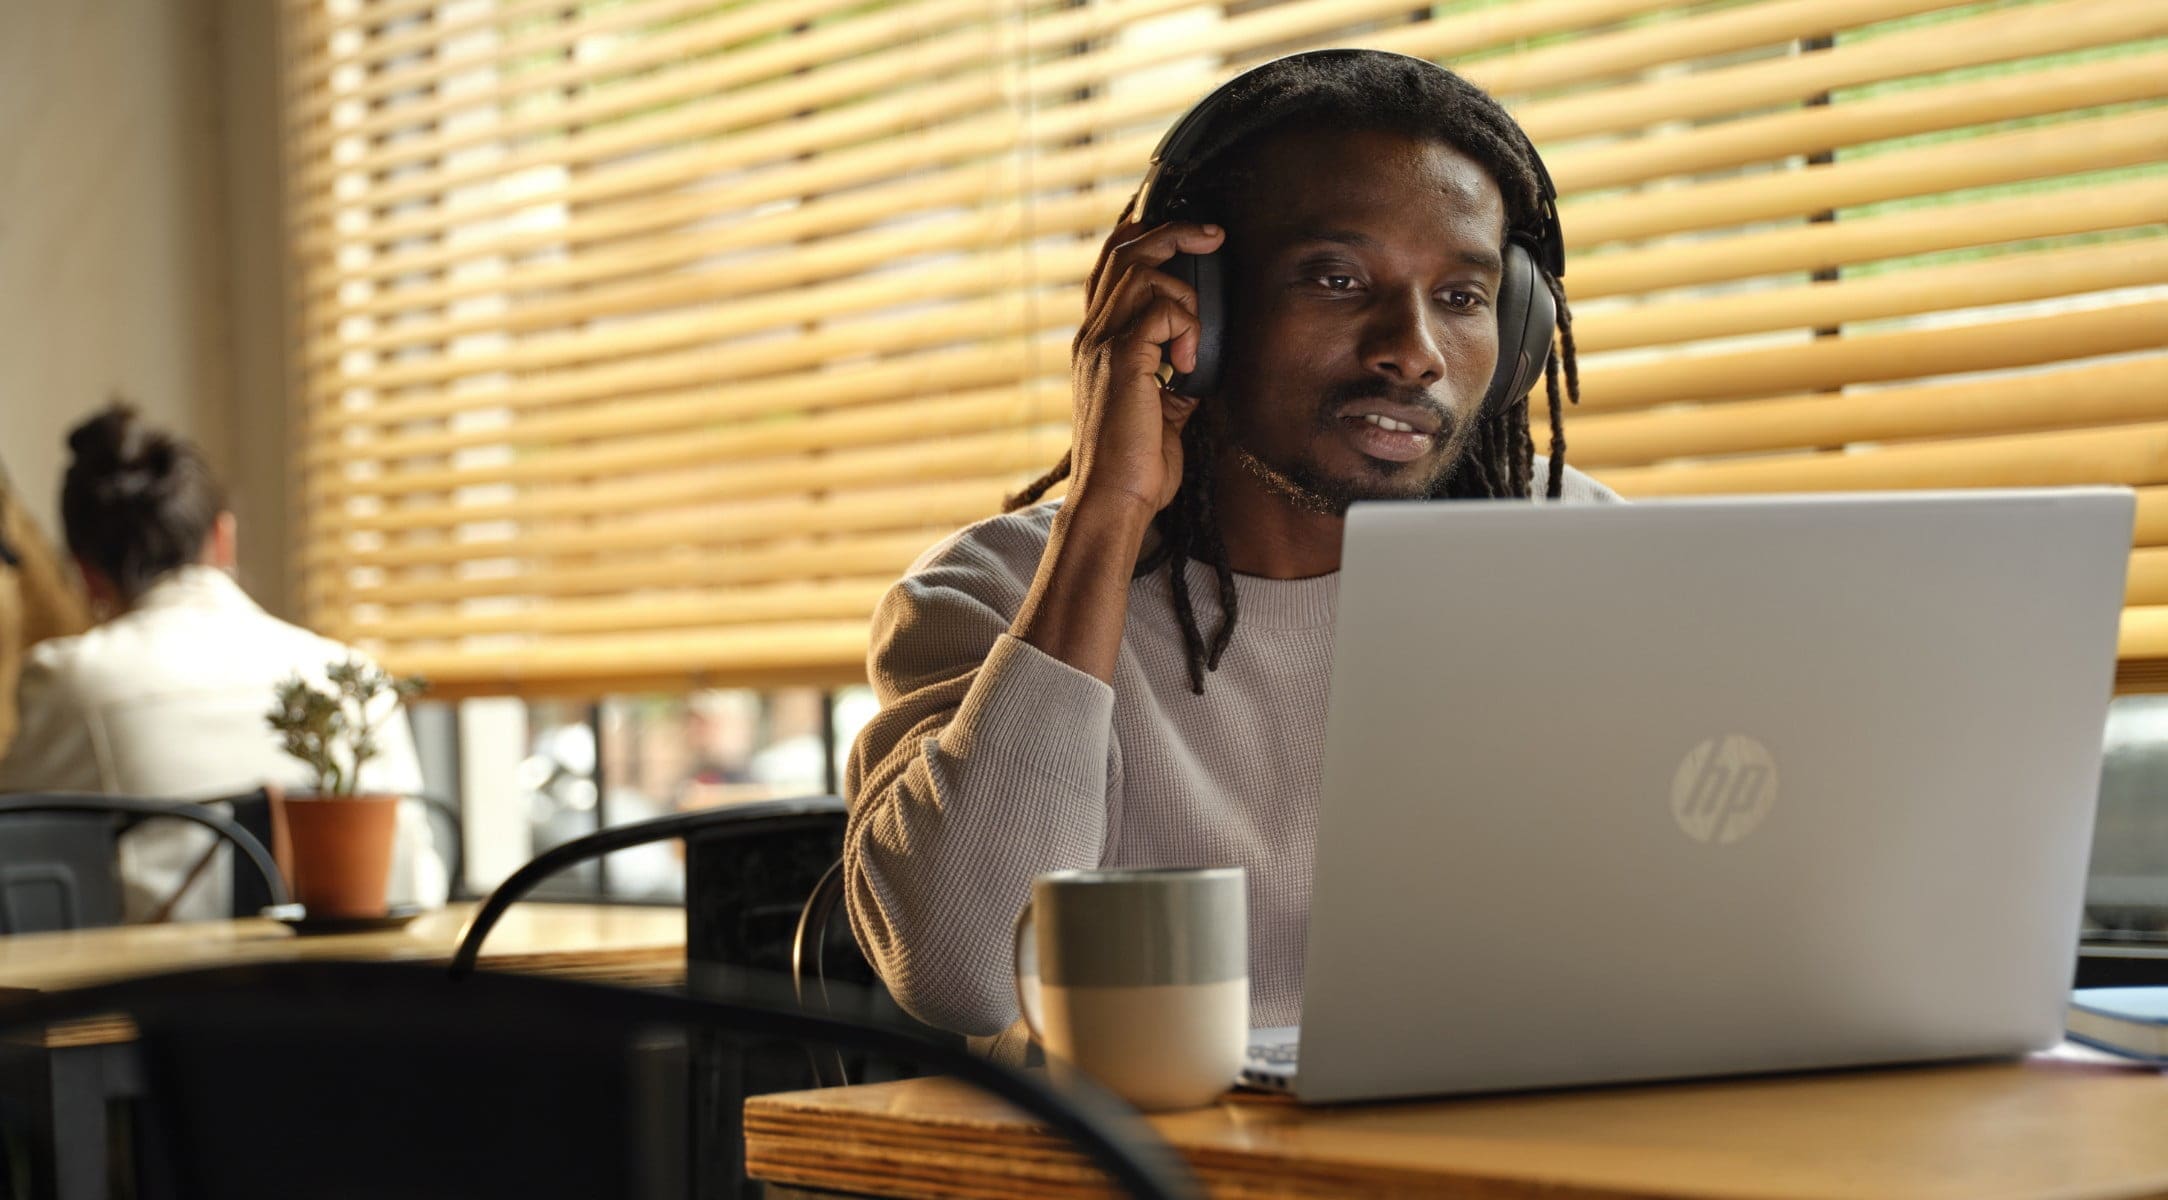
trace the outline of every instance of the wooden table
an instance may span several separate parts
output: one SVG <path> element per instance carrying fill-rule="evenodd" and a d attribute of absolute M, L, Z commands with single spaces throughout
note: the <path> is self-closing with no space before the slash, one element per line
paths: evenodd
<path fill-rule="evenodd" d="M 401 930 L 299 937 L 283 925 L 264 918 L 132 926 L 0 937 L 0 1013 L 12 995 L 52 991 L 188 968 L 317 959 L 448 962 L 477 903 L 463 903 L 426 913 Z M 490 933 L 479 962 L 483 969 L 527 972 L 635 986 L 679 986 L 685 975 L 685 916 L 680 908 L 528 903 L 513 906 Z M 112 1039 L 96 1023 L 48 1031 L 48 1046 Z"/>
<path fill-rule="evenodd" d="M 1186 1158 L 1213 1197 L 1471 1197 L 1480 1200 L 1710 1200 L 2039 1197 L 2072 1200 L 2168 1196 L 2168 1075 L 2127 1065 L 2038 1056 L 2021 1062 L 1850 1072 L 1443 1101 L 1308 1108 L 1275 1098 L 1237 1096 L 1208 1109 L 1150 1117 L 1150 1124 Z M 744 1110 L 751 1175 L 803 1193 L 891 1197 L 1070 1197 L 1108 1194 L 1080 1156 L 1002 1103 L 950 1080 L 924 1080 L 755 1097 Z"/>
<path fill-rule="evenodd" d="M 448 963 L 475 907 L 471 902 L 427 913 L 400 930 L 302 937 L 268 919 L 180 923 L 0 937 L 0 1016 L 11 998 L 187 968 L 315 959 L 348 959 Z M 127 1088 L 114 1077 L 120 1062 L 112 1051 L 135 1036 L 126 1018 L 114 1017 L 58 1025 L 35 1037 L 0 1041 L 0 1088 L 34 1112 L 39 1127 L 33 1156 L 34 1194 L 70 1199 L 107 1196 L 106 1103 Z M 491 932 L 480 957 L 481 969 L 523 972 L 632 986 L 676 987 L 685 979 L 685 912 L 678 908 L 528 903 L 513 906 Z"/>

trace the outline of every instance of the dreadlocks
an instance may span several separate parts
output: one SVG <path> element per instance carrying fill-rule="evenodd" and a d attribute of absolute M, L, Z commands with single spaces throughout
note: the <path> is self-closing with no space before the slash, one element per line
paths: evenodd
<path fill-rule="evenodd" d="M 1224 128 L 1214 131 L 1213 149 L 1190 164 L 1168 164 L 1145 222 L 1222 220 L 1240 204 L 1254 159 L 1269 138 L 1300 129 L 1356 129 L 1444 141 L 1485 168 L 1502 192 L 1510 230 L 1534 238 L 1541 228 L 1542 194 L 1538 172 L 1516 124 L 1496 100 L 1455 74 L 1382 55 L 1286 59 L 1244 77 L 1224 108 Z M 1238 596 L 1215 511 L 1215 465 L 1227 438 L 1225 405 L 1206 405 L 1183 427 L 1184 479 L 1172 502 L 1153 519 L 1156 540 L 1134 569 L 1138 579 L 1164 567 L 1184 640 L 1192 693 L 1202 695 L 1205 673 L 1216 669 L 1236 626 Z M 1529 498 L 1533 495 L 1534 444 L 1528 406 L 1521 397 L 1509 397 L 1474 414 L 1471 440 L 1461 458 L 1432 492 L 1435 499 Z M 1538 274 L 1557 304 L 1557 342 L 1543 364 L 1550 430 L 1545 496 L 1561 497 L 1565 467 L 1564 406 L 1579 400 L 1579 376 L 1570 312 L 1561 281 L 1539 266 Z M 1201 630 L 1187 568 L 1193 559 L 1213 569 L 1222 617 L 1208 641 Z M 1007 501 L 1005 512 L 1030 506 L 1071 473 L 1074 450 Z M 1116 224 L 1130 220 L 1138 202 L 1133 195 Z"/>

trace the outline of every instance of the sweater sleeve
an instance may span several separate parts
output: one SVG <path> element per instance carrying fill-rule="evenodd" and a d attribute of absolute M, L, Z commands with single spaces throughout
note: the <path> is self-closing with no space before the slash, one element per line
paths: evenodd
<path fill-rule="evenodd" d="M 999 554 L 968 536 L 890 589 L 876 612 L 868 666 L 881 709 L 853 746 L 846 783 L 851 808 L 844 851 L 845 891 L 855 933 L 901 1006 L 929 1024 L 972 1036 L 997 1033 L 1016 1020 L 1012 975 L 1013 925 L 1037 873 L 1098 865 L 1107 841 L 1110 796 L 1117 776 L 1112 687 L 1006 634 L 1038 559 L 1028 543 Z M 1028 537 L 1028 526 L 1012 518 L 994 536 Z"/>

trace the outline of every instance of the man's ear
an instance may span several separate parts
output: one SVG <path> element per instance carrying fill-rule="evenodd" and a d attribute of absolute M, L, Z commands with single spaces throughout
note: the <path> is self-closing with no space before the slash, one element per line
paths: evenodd
<path fill-rule="evenodd" d="M 200 563 L 230 572 L 236 569 L 238 560 L 237 545 L 237 524 L 234 514 L 229 511 L 223 511 L 216 518 L 213 526 L 207 535 L 199 559 Z"/>

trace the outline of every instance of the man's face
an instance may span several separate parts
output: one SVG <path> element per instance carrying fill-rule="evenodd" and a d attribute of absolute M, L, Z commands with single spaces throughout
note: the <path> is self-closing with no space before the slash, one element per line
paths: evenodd
<path fill-rule="evenodd" d="M 1428 497 L 1463 456 L 1498 353 L 1495 305 L 1506 225 L 1503 195 L 1484 167 L 1444 142 L 1377 132 L 1297 131 L 1272 139 L 1254 157 L 1253 177 L 1226 223 L 1232 276 L 1229 373 L 1223 393 L 1231 452 L 1238 464 L 1302 509 L 1338 515 L 1354 500 Z"/>

